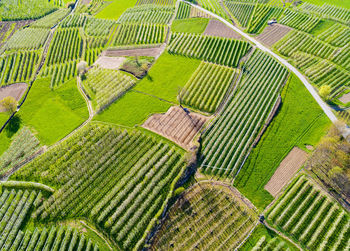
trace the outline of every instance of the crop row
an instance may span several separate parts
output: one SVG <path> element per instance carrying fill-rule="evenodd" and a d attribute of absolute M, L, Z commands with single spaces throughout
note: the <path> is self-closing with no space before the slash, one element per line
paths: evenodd
<path fill-rule="evenodd" d="M 38 150 L 40 142 L 38 140 L 31 132 L 27 127 L 24 127 L 16 134 L 8 149 L 0 156 L 0 176 L 4 175 L 7 171 L 14 167 L 22 161 L 28 158 Z"/>
<path fill-rule="evenodd" d="M 326 17 L 348 24 L 350 23 L 350 10 L 348 9 L 343 8 L 327 4 L 324 4 L 321 6 L 316 5 L 308 3 L 305 3 L 300 6 L 300 8 L 307 11 L 314 12 Z"/>
<path fill-rule="evenodd" d="M 237 19 L 239 23 L 242 27 L 247 27 L 249 24 L 249 22 L 255 7 L 256 6 L 255 3 L 231 2 L 233 1 L 224 1 L 225 4 L 231 15 Z"/>
<path fill-rule="evenodd" d="M 334 46 L 338 47 L 342 47 L 350 43 L 350 28 L 347 26 L 343 25 L 339 23 L 336 23 L 330 27 L 318 36 L 318 38 Z"/>
<path fill-rule="evenodd" d="M 50 87 L 52 88 L 56 87 L 77 75 L 77 66 L 78 62 L 74 60 L 72 61 L 68 61 L 64 63 L 58 64 L 49 65 L 45 65 L 40 73 L 42 77 L 45 77 L 50 76 L 51 78 Z"/>
<path fill-rule="evenodd" d="M 314 57 L 305 53 L 295 53 L 292 57 L 295 61 L 297 67 L 302 70 L 305 74 L 313 83 L 319 87 L 326 85 L 330 86 L 332 90 L 332 97 L 338 93 L 343 90 L 343 86 L 349 85 L 350 81 L 350 73 L 342 68 L 327 60 L 322 60 Z"/>
<path fill-rule="evenodd" d="M 243 75 L 239 84 L 240 88 L 236 93 L 232 93 L 225 107 L 218 118 L 214 122 L 212 126 L 203 134 L 203 155 L 201 171 L 213 175 L 234 177 L 242 164 L 249 151 L 258 132 L 277 99 L 281 87 L 286 80 L 288 75 L 288 71 L 274 59 L 260 51 L 255 51 L 243 67 Z"/>
<path fill-rule="evenodd" d="M 36 21 L 32 24 L 31 23 L 31 27 L 50 28 L 54 26 L 67 15 L 68 15 L 69 11 L 69 9 L 60 9 L 56 11 Z"/>
<path fill-rule="evenodd" d="M 253 246 L 252 251 L 265 250 L 289 250 L 287 245 L 286 242 L 283 241 L 276 237 L 275 238 L 271 238 L 268 242 L 266 239 L 266 236 L 262 236 L 256 243 L 254 247 Z"/>
<path fill-rule="evenodd" d="M 24 232 L 20 230 L 15 228 L 16 226 L 8 233 L 6 231 L 2 233 L 2 237 L 4 237 L 8 234 L 8 237 L 3 247 L 4 250 L 10 250 L 14 251 L 19 250 L 41 250 L 45 251 L 50 250 L 75 250 L 80 251 L 84 250 L 89 251 L 98 251 L 99 249 L 96 243 L 95 245 L 92 240 L 87 238 L 76 230 L 69 227 L 67 228 L 62 226 L 58 228 L 52 226 L 50 230 L 44 227 L 43 229 L 35 228 L 33 232 L 27 230 Z M 7 193 L 9 191 L 5 191 L 3 195 Z M 36 192 L 32 192 L 31 196 Z M 27 201 L 27 202 L 33 197 L 31 197 Z"/>
<path fill-rule="evenodd" d="M 90 66 L 95 62 L 102 51 L 102 48 L 88 48 L 85 50 L 84 57 L 84 61 Z"/>
<path fill-rule="evenodd" d="M 176 15 L 176 19 L 185 19 L 190 17 L 191 10 L 191 6 L 190 5 L 185 3 L 181 1 L 180 0 Z"/>
<path fill-rule="evenodd" d="M 149 5 L 142 5 L 131 8 L 130 8 L 124 12 L 121 16 L 116 22 L 120 24 L 125 23 L 144 23 L 163 24 L 167 24 L 169 23 L 174 12 L 174 8 L 172 7 L 165 6 Z"/>
<path fill-rule="evenodd" d="M 110 32 L 113 26 L 115 25 L 115 21 L 111 20 L 103 19 L 92 18 L 88 18 L 87 22 L 85 26 L 85 30 L 87 35 L 92 36 L 107 36 Z"/>
<path fill-rule="evenodd" d="M 168 27 L 164 25 L 152 24 L 123 24 L 119 25 L 115 35 L 114 34 L 114 39 L 111 44 L 113 46 L 125 45 L 144 44 L 160 44 L 164 42 L 167 34 Z"/>
<path fill-rule="evenodd" d="M 9 250 L 15 240 L 16 236 L 19 231 L 24 220 L 34 204 L 38 204 L 38 202 L 42 196 L 40 191 L 38 195 L 35 190 L 30 191 L 26 190 L 20 190 L 16 191 L 15 189 L 10 190 L 4 189 L 2 192 L 0 199 L 0 246 L 1 250 Z"/>
<path fill-rule="evenodd" d="M 164 6 L 174 6 L 176 2 L 176 0 L 137 0 L 136 5 L 136 6 L 143 5 L 148 5 L 152 4 Z"/>
<path fill-rule="evenodd" d="M 46 62 L 47 66 L 48 65 L 59 63 L 65 63 L 66 61 L 79 59 L 81 55 L 82 40 L 80 36 L 78 28 L 61 28 L 63 29 L 58 29 L 55 33 L 53 40 L 51 43 Z"/>
<path fill-rule="evenodd" d="M 59 226 L 61 227 L 51 227 L 50 230 L 44 227 L 43 229 L 35 228 L 33 232 L 27 231 L 25 232 L 19 231 L 13 244 L 11 247 L 11 250 L 41 250 L 45 251 L 50 250 L 75 250 L 80 251 L 84 250 L 89 251 L 99 251 L 98 245 L 93 243 L 92 239 L 86 237 L 75 229 Z"/>
<path fill-rule="evenodd" d="M 32 77 L 39 61 L 40 54 L 36 51 L 20 51 L 18 52 L 7 55 L 0 58 L 0 86 L 18 82 L 24 82 L 30 80 Z"/>
<path fill-rule="evenodd" d="M 197 0 L 198 4 L 204 8 L 207 9 L 212 12 L 216 14 L 225 18 L 229 18 L 228 17 L 224 9 L 221 7 L 220 2 L 219 0 Z"/>
<path fill-rule="evenodd" d="M 335 52 L 331 58 L 332 61 L 341 66 L 347 70 L 350 71 L 350 43 L 348 43 L 348 44 L 339 50 Z"/>
<path fill-rule="evenodd" d="M 313 15 L 287 9 L 286 9 L 280 21 L 280 23 L 291 27 L 302 31 L 308 32 L 308 33 L 312 31 L 321 21 L 322 20 L 318 17 Z"/>
<path fill-rule="evenodd" d="M 278 7 L 274 7 L 269 5 L 262 4 L 258 4 L 255 8 L 251 20 L 247 29 L 247 32 L 252 33 L 259 33 L 265 27 L 268 20 L 273 19 L 278 19 L 281 15 L 283 12 L 283 8 Z"/>
<path fill-rule="evenodd" d="M 140 245 L 155 222 L 160 215 L 178 179 L 181 175 L 185 166 L 182 154 L 180 150 L 139 131 L 123 131 L 115 127 L 96 124 L 88 126 L 61 144 L 37 158 L 23 169 L 16 172 L 14 178 L 23 180 L 28 179 L 41 180 L 45 183 L 57 184 L 60 188 L 35 212 L 34 217 L 41 219 L 63 219 L 67 217 L 88 217 L 106 231 L 124 249 L 131 249 Z M 50 168 L 50 173 L 46 172 L 47 168 Z"/>
<path fill-rule="evenodd" d="M 126 74 L 116 70 L 103 69 L 96 67 L 89 70 L 86 79 L 83 84 L 85 90 L 88 94 L 90 98 L 94 101 L 96 111 L 99 112 L 104 109 L 127 92 L 135 83 L 135 79 L 134 79 Z"/>
<path fill-rule="evenodd" d="M 253 221 L 254 214 L 252 214 L 248 208 L 230 193 L 221 187 L 213 185 L 209 183 L 202 183 L 189 189 L 184 195 L 183 200 L 178 200 L 170 210 L 160 230 L 155 237 L 156 240 L 154 244 L 153 250 L 192 250 L 196 249 L 203 250 L 234 250 L 253 226 L 254 220 Z"/>
<path fill-rule="evenodd" d="M 210 36 L 205 36 L 196 34 L 174 33 L 171 36 L 171 40 L 168 49 L 169 53 L 182 55 L 207 61 L 215 63 L 232 67 L 237 67 L 239 61 L 248 51 L 251 47 L 250 44 L 244 41 Z"/>
<path fill-rule="evenodd" d="M 283 55 L 289 57 L 296 51 L 304 52 L 312 55 L 327 59 L 335 52 L 335 48 L 324 42 L 308 34 L 301 32 L 293 30 L 275 45 L 275 48 Z"/>
<path fill-rule="evenodd" d="M 9 0 L 2 0 L 0 7 L 0 20 L 7 21 L 23 20 L 27 20 L 31 19 L 31 20 L 40 18 L 58 9 L 54 2 L 56 1 L 40 0 L 22 0 L 20 3 L 15 1 Z"/>
<path fill-rule="evenodd" d="M 211 113 L 215 112 L 222 100 L 223 100 L 224 96 L 236 77 L 237 71 L 231 68 L 210 63 L 202 62 L 186 84 L 181 95 L 182 102 L 185 104 L 206 112 Z"/>
<path fill-rule="evenodd" d="M 87 17 L 85 15 L 77 14 L 72 14 L 66 18 L 60 23 L 60 27 L 64 28 L 77 27 L 83 27 L 86 21 Z"/>
<path fill-rule="evenodd" d="M 267 218 L 276 225 L 283 229 L 294 239 L 298 241 L 311 250 L 346 250 L 349 248 L 350 232 L 350 219 L 348 213 L 332 200 L 311 181 L 304 176 L 297 178 L 283 195 L 270 209 L 267 214 Z"/>
<path fill-rule="evenodd" d="M 42 28 L 26 28 L 16 32 L 6 43 L 4 46 L 3 50 L 9 50 L 28 49 L 38 49 L 43 46 L 49 34 L 50 30 Z"/>

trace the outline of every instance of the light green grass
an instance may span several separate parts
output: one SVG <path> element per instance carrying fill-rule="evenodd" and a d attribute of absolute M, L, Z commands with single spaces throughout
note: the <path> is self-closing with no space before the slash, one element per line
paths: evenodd
<path fill-rule="evenodd" d="M 166 112 L 171 105 L 171 104 L 150 96 L 132 91 L 130 91 L 122 97 L 101 113 L 96 116 L 94 120 L 106 122 L 132 127 L 136 125 L 141 125 L 151 114 L 158 113 Z"/>
<path fill-rule="evenodd" d="M 191 33 L 196 33 L 200 34 L 204 32 L 208 24 L 209 20 L 210 19 L 204 18 L 188 18 L 190 19 L 186 19 L 174 20 L 172 24 L 171 29 L 172 32 Z"/>
<path fill-rule="evenodd" d="M 298 146 L 306 151 L 305 145 L 316 145 L 320 139 L 325 134 L 331 123 L 319 106 L 296 76 L 292 75 L 282 94 L 282 106 L 279 112 L 256 147 L 252 152 L 233 184 L 260 209 L 265 208 L 274 198 L 263 188 L 267 183 L 283 159 L 294 146 Z"/>
<path fill-rule="evenodd" d="M 21 119 L 23 124 L 31 127 L 42 144 L 47 145 L 51 145 L 68 134 L 84 122 L 88 117 L 88 112 L 86 104 L 76 86 L 76 79 L 73 79 L 67 82 L 61 87 L 53 91 L 50 88 L 50 78 L 45 78 L 35 81 L 27 99 L 18 114 Z"/>
<path fill-rule="evenodd" d="M 12 138 L 8 137 L 8 136 L 4 130 L 1 134 L 0 132 L 0 155 L 7 149 L 10 144 L 11 140 L 10 139 Z M 4 112 L 0 113 L 0 128 L 2 127 L 9 117 L 10 116 L 6 113 L 2 113 Z"/>
<path fill-rule="evenodd" d="M 348 0 L 307 0 L 303 1 L 305 2 L 321 6 L 324 4 L 328 4 L 350 9 L 350 1 Z"/>
<path fill-rule="evenodd" d="M 135 90 L 141 91 L 146 93 L 151 94 L 171 102 L 177 103 L 177 96 L 179 89 L 183 87 L 187 82 L 191 76 L 193 72 L 197 69 L 201 61 L 180 56 L 171 55 L 165 52 L 159 58 L 153 66 L 146 77 L 136 85 Z"/>
<path fill-rule="evenodd" d="M 123 13 L 123 12 L 129 8 L 134 7 L 137 1 L 138 0 L 115 0 L 110 4 L 108 5 L 101 11 L 95 16 L 98 18 L 110 19 L 114 19 L 117 20 Z"/>
<path fill-rule="evenodd" d="M 328 29 L 336 23 L 336 22 L 329 20 L 323 20 L 317 25 L 316 26 L 316 27 L 312 29 L 313 30 L 309 33 L 315 36 L 317 36 L 322 33 L 326 30 Z"/>
<path fill-rule="evenodd" d="M 237 249 L 240 251 L 249 251 L 253 249 L 253 248 L 260 239 L 261 237 L 265 236 L 266 240 L 266 242 L 267 242 L 273 238 L 277 238 L 281 241 L 284 241 L 288 246 L 291 251 L 296 251 L 299 249 L 296 247 L 291 243 L 287 240 L 282 238 L 273 231 L 267 228 L 263 225 L 259 224 L 241 248 Z"/>

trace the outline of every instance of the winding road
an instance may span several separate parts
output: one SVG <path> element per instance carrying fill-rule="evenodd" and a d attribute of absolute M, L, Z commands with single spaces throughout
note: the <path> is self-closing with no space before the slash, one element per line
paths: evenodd
<path fill-rule="evenodd" d="M 292 65 L 289 62 L 266 47 L 254 38 L 250 36 L 223 18 L 199 6 L 183 0 L 180 0 L 214 17 L 219 20 L 239 34 L 251 42 L 256 45 L 256 47 L 265 52 L 271 55 L 284 65 L 299 78 L 310 93 L 325 113 L 332 122 L 332 123 L 336 123 L 338 120 L 332 111 L 332 110 L 320 97 L 317 92 L 314 88 L 308 81 L 303 74 L 302 74 Z"/>

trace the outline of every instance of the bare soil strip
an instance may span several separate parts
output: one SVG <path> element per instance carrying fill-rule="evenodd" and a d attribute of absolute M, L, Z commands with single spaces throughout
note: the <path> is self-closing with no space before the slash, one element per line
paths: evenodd
<path fill-rule="evenodd" d="M 98 65 L 103 68 L 106 69 L 111 69 L 115 70 L 119 69 L 123 62 L 124 62 L 125 58 L 123 57 L 116 57 L 100 56 L 93 65 Z"/>
<path fill-rule="evenodd" d="M 299 147 L 294 147 L 290 153 L 286 156 L 267 184 L 266 184 L 264 188 L 273 196 L 276 197 L 278 194 L 282 189 L 288 182 L 298 171 L 300 167 L 304 164 L 307 159 L 308 154 L 304 151 L 298 148 Z"/>
<path fill-rule="evenodd" d="M 204 30 L 204 35 L 218 36 L 223 37 L 235 39 L 241 39 L 242 37 L 237 33 L 233 30 L 220 21 L 216 19 L 211 19 L 208 24 L 205 31 Z"/>
<path fill-rule="evenodd" d="M 267 26 L 261 34 L 256 37 L 257 40 L 270 47 L 284 37 L 284 36 L 292 29 L 288 27 L 280 24 L 272 24 L 274 25 Z"/>
<path fill-rule="evenodd" d="M 0 100 L 1 100 L 6 97 L 10 96 L 17 100 L 18 101 L 21 99 L 26 90 L 28 85 L 25 83 L 17 83 L 8 86 L 2 87 L 0 89 Z M 0 112 L 3 112 L 2 107 L 0 107 Z"/>
<path fill-rule="evenodd" d="M 146 122 L 143 125 L 143 127 L 161 135 L 173 141 L 185 149 L 190 150 L 194 145 L 192 141 L 197 133 L 199 132 L 203 125 L 208 119 L 207 117 L 195 113 L 191 113 L 187 114 L 182 108 L 176 106 L 172 106 L 165 114 L 155 114 L 148 118 Z"/>
<path fill-rule="evenodd" d="M 340 99 L 339 97 L 339 101 L 340 101 L 345 104 L 350 102 L 350 93 L 346 93 L 348 94 L 344 94 Z"/>
<path fill-rule="evenodd" d="M 155 57 L 159 57 L 160 55 L 164 50 L 165 46 L 163 45 L 158 47 L 152 48 L 146 48 L 126 49 L 109 49 L 105 51 L 102 52 L 102 56 L 113 57 L 117 57 L 136 56 L 144 56 Z"/>

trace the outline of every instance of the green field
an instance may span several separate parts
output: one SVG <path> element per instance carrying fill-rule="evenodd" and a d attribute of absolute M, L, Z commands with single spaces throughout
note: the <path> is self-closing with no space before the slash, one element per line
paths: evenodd
<path fill-rule="evenodd" d="M 117 101 L 101 113 L 95 116 L 94 120 L 106 122 L 113 123 L 125 126 L 132 127 L 135 125 L 140 125 L 146 120 L 149 115 L 156 113 L 162 113 L 167 111 L 171 104 L 160 100 L 151 96 L 143 94 L 136 92 L 130 91 Z"/>
<path fill-rule="evenodd" d="M 203 33 L 208 25 L 209 19 L 205 18 L 190 18 L 188 19 L 184 19 L 174 20 L 172 24 L 171 30 L 172 32 L 189 33 Z"/>
<path fill-rule="evenodd" d="M 43 78 L 35 81 L 26 101 L 17 115 L 21 118 L 22 124 L 31 127 L 42 144 L 47 145 L 51 145 L 68 134 L 84 122 L 88 117 L 88 112 L 86 104 L 83 98 L 77 89 L 76 84 L 76 79 L 73 79 L 67 82 L 61 87 L 54 91 L 50 89 L 50 78 Z"/>
<path fill-rule="evenodd" d="M 349 10 L 350 6 L 350 1 L 346 0 L 306 0 L 303 2 L 312 3 L 310 4 L 320 5 L 327 4 L 334 5 L 339 7 L 348 8 Z"/>
<path fill-rule="evenodd" d="M 278 243 L 284 242 L 285 243 L 285 247 L 289 247 L 290 251 L 298 250 L 293 244 L 282 238 L 273 231 L 261 224 L 259 224 L 254 230 L 250 237 L 247 240 L 242 247 L 237 250 L 242 251 L 249 251 L 253 249 L 262 237 L 264 237 L 266 244 L 270 241 L 275 241 Z M 272 250 L 272 246 L 271 249 L 265 249 L 268 250 Z"/>
<path fill-rule="evenodd" d="M 174 56 L 167 53 L 163 53 L 152 67 L 148 74 L 148 76 L 146 77 L 136 85 L 135 90 L 141 91 L 146 93 L 151 94 L 171 102 L 177 103 L 177 96 L 179 89 L 183 87 L 200 64 L 200 60 L 191 59 L 181 56 Z"/>
<path fill-rule="evenodd" d="M 129 8 L 133 7 L 136 4 L 137 0 L 114 0 L 105 8 L 96 15 L 97 18 L 112 19 L 113 19 L 117 20 L 123 13 L 125 11 Z"/>
<path fill-rule="evenodd" d="M 274 173 L 279 164 L 292 148 L 294 145 L 306 150 L 305 145 L 311 145 L 315 146 L 326 131 L 330 124 L 329 120 L 300 81 L 293 75 L 285 87 L 282 96 L 282 106 L 278 114 L 268 128 L 258 145 L 253 151 L 233 184 L 259 208 L 262 209 L 268 205 L 274 198 L 263 188 Z"/>

